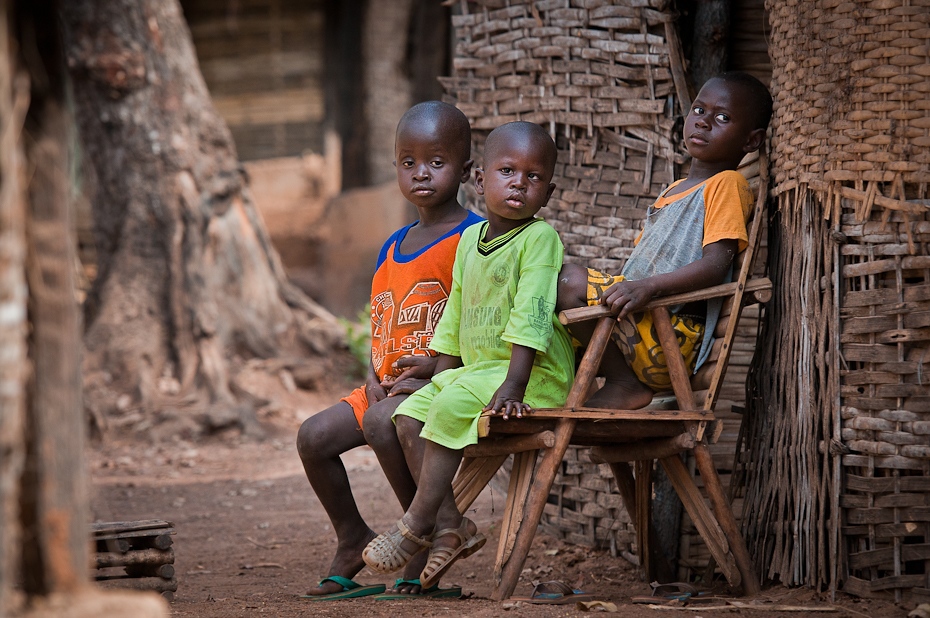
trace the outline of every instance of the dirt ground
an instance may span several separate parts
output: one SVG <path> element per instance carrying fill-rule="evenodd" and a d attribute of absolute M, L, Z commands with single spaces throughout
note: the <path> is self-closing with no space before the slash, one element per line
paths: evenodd
<path fill-rule="evenodd" d="M 454 566 L 442 585 L 461 585 L 464 599 L 381 601 L 362 599 L 315 603 L 298 597 L 325 574 L 335 547 L 335 536 L 320 505 L 305 478 L 293 443 L 301 418 L 336 401 L 342 386 L 332 394 L 299 392 L 265 418 L 266 439 L 258 440 L 229 433 L 196 444 L 182 441 L 151 444 L 112 439 L 88 446 L 93 520 L 100 521 L 163 519 L 174 522 L 178 590 L 171 606 L 173 616 L 226 618 L 262 614 L 286 618 L 309 615 L 338 617 L 366 615 L 380 617 L 415 614 L 423 616 L 565 616 L 582 612 L 575 605 L 547 606 L 510 601 L 502 604 L 489 599 L 497 533 L 505 496 L 488 487 L 468 513 L 490 537 L 485 549 Z M 614 604 L 617 614 L 634 618 L 667 615 L 666 609 L 631 604 L 631 597 L 651 592 L 637 568 L 605 551 L 595 551 L 565 544 L 541 533 L 536 538 L 515 595 L 528 595 L 534 581 L 560 580 L 593 594 L 595 599 Z M 811 615 L 868 617 L 905 616 L 909 610 L 889 602 L 859 600 L 842 594 L 832 604 L 827 596 L 804 589 L 791 590 L 775 586 L 754 599 L 725 598 L 678 608 L 688 616 L 738 615 L 765 618 Z M 402 513 L 370 449 L 362 448 L 347 453 L 345 460 L 362 513 L 376 531 L 384 530 Z M 364 583 L 391 583 L 394 579 L 364 569 L 356 579 Z M 754 604 L 753 608 L 727 606 L 727 600 Z M 794 611 L 774 611 L 773 605 L 793 606 Z"/>

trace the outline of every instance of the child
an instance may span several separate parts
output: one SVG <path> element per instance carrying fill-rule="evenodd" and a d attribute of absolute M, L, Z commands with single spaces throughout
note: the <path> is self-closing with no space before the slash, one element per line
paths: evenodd
<path fill-rule="evenodd" d="M 338 545 L 328 576 L 306 595 L 319 600 L 382 593 L 384 586 L 361 587 L 351 580 L 364 566 L 361 556 L 363 548 L 375 535 L 358 512 L 340 454 L 367 443 L 373 447 L 392 487 L 405 509 L 415 494 L 422 440 L 412 441 L 405 445 L 413 467 L 409 467 L 390 416 L 407 395 L 429 381 L 437 358 L 426 348 L 452 287 L 452 268 L 456 247 L 465 228 L 484 219 L 463 209 L 456 200 L 459 187 L 471 175 L 470 128 L 464 113 L 450 105 L 433 100 L 410 108 L 401 119 L 396 130 L 395 163 L 399 187 L 405 198 L 417 208 L 420 220 L 397 231 L 385 242 L 378 259 L 371 292 L 372 346 L 367 382 L 333 406 L 305 420 L 298 433 L 297 447 L 308 479 L 324 507 L 337 535 Z M 416 594 L 422 591 L 414 576 L 394 584 L 398 592 Z"/>
<path fill-rule="evenodd" d="M 757 79 L 743 72 L 730 72 L 708 80 L 698 94 L 684 123 L 684 140 L 692 159 L 688 177 L 671 184 L 648 210 L 646 221 L 635 248 L 618 277 L 567 263 L 560 274 L 558 310 L 600 303 L 612 307 L 620 325 L 619 347 L 608 346 L 600 367 L 606 383 L 585 405 L 634 410 L 650 404 L 655 391 L 668 390 L 671 384 L 650 312 L 639 312 L 653 297 L 682 293 L 728 281 L 733 257 L 747 246 L 746 223 L 753 199 L 749 184 L 736 169 L 744 155 L 761 148 L 772 112 L 772 99 L 766 87 Z M 710 351 L 712 337 L 703 335 L 713 331 L 720 308 L 720 301 L 685 305 L 672 311 L 674 329 L 688 368 L 694 370 Z M 571 327 L 572 333 L 587 342 L 593 325 L 579 323 Z"/>
<path fill-rule="evenodd" d="M 430 586 L 440 578 L 457 559 L 467 557 L 482 547 L 486 540 L 473 523 L 456 510 L 451 483 L 461 461 L 463 447 L 477 442 L 477 425 L 482 409 L 519 417 L 532 408 L 563 405 L 573 379 L 573 354 L 569 337 L 554 315 L 558 275 L 564 250 L 555 229 L 533 216 L 546 204 L 555 187 L 551 182 L 557 155 L 554 142 L 539 125 L 515 121 L 493 130 L 486 140 L 484 169 L 475 170 L 475 188 L 486 201 L 488 222 L 466 229 L 457 251 L 450 300 L 429 347 L 440 354 L 432 382 L 401 403 L 394 415 L 399 437 L 417 433 L 427 440 L 416 494 L 405 514 L 391 529 L 370 543 L 363 554 L 366 563 L 377 572 L 388 572 L 403 568 L 421 548 L 430 547 L 428 561 L 419 578 L 423 586 Z"/>

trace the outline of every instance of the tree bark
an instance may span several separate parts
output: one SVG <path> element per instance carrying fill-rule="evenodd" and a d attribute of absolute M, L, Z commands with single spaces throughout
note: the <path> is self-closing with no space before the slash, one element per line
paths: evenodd
<path fill-rule="evenodd" d="M 98 272 L 85 306 L 85 391 L 93 406 L 109 412 L 120 394 L 131 395 L 132 404 L 147 412 L 168 408 L 208 411 L 200 420 L 213 427 L 235 422 L 253 428 L 251 406 L 231 388 L 228 359 L 325 352 L 332 343 L 333 317 L 289 284 L 248 191 L 230 133 L 212 105 L 196 59 L 190 35 L 177 0 L 73 0 L 62 6 L 68 61 L 74 87 L 75 111 L 92 200 Z"/>
<path fill-rule="evenodd" d="M 695 92 L 699 91 L 707 80 L 726 70 L 727 65 L 728 32 L 730 21 L 730 0 L 697 0 L 695 7 L 691 70 Z"/>
<path fill-rule="evenodd" d="M 6 615 L 10 610 L 13 585 L 16 578 L 20 536 L 19 507 L 19 484 L 25 453 L 23 438 L 26 369 L 27 289 L 24 272 L 25 256 L 25 202 L 23 192 L 24 160 L 20 138 L 28 101 L 28 79 L 17 71 L 17 64 L 13 55 L 15 35 L 13 28 L 10 2 L 2 0 L 0 4 L 0 615 Z"/>
<path fill-rule="evenodd" d="M 2 358 L 12 354 L 22 365 L 2 371 L 4 396 L 18 392 L 20 401 L 6 419 L 7 409 L 2 414 L 4 441 L 21 464 L 5 470 L 2 497 L 16 500 L 16 522 L 3 518 L 4 535 L 8 525 L 20 533 L 11 545 L 18 549 L 15 568 L 4 562 L 3 582 L 19 582 L 27 597 L 77 591 L 86 581 L 88 568 L 87 518 L 88 504 L 83 465 L 83 424 L 80 375 L 80 318 L 74 292 L 75 249 L 72 231 L 70 167 L 71 121 L 66 102 L 65 67 L 56 12 L 56 2 L 19 2 L 14 5 L 14 18 L 4 25 L 4 34 L 16 38 L 16 46 L 3 42 L 4 53 L 16 48 L 18 57 L 8 60 L 0 72 L 17 77 L 2 88 L 5 108 L 2 153 L 3 196 L 18 202 L 3 217 L 5 235 L 3 246 L 7 258 L 19 257 L 3 265 L 20 271 L 7 273 L 28 285 L 28 304 L 5 308 L 1 322 L 11 321 L 19 332 L 4 338 Z M 14 284 L 10 300 L 21 301 L 26 297 Z M 6 433 L 11 425 L 16 426 L 16 435 Z M 28 365 L 22 355 L 27 342 Z M 31 364 L 31 373 L 22 369 Z M 8 291 L 0 293 L 6 301 Z"/>
<path fill-rule="evenodd" d="M 367 12 L 368 0 L 341 0 L 337 2 L 325 2 L 324 72 L 326 85 L 324 89 L 326 124 L 340 136 L 342 153 L 341 173 L 342 187 L 348 189 L 370 185 L 368 153 L 367 124 L 365 117 L 365 96 L 364 61 L 362 51 L 362 16 Z"/>

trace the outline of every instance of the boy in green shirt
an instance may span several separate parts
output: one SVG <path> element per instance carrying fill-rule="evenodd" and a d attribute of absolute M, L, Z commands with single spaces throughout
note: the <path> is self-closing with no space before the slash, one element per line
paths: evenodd
<path fill-rule="evenodd" d="M 461 515 L 455 505 L 452 482 L 462 458 L 462 448 L 477 441 L 477 424 L 482 410 L 519 417 L 534 407 L 554 407 L 564 404 L 573 378 L 573 353 L 570 338 L 554 314 L 558 273 L 562 265 L 563 248 L 555 229 L 534 215 L 546 204 L 555 187 L 552 181 L 557 153 L 553 140 L 538 124 L 514 121 L 492 130 L 485 145 L 485 169 L 476 170 L 475 187 L 486 201 L 488 221 L 465 230 L 457 250 L 450 299 L 429 346 L 440 354 L 432 382 L 409 397 L 393 414 L 399 438 L 419 435 L 427 440 L 416 496 L 405 514 L 390 530 L 373 540 L 362 554 L 366 563 L 377 572 L 389 572 L 403 568 L 420 549 L 430 547 L 429 557 L 419 579 L 425 588 L 438 581 L 455 561 L 479 550 L 486 541 L 473 522 Z"/>

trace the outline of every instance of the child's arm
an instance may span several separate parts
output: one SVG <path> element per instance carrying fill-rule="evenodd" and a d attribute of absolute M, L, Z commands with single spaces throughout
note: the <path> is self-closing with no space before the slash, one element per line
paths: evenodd
<path fill-rule="evenodd" d="M 442 372 L 449 369 L 454 369 L 464 366 L 461 357 L 443 353 L 439 353 L 433 375 L 437 375 Z"/>
<path fill-rule="evenodd" d="M 519 418 L 532 409 L 523 400 L 535 358 L 536 350 L 529 347 L 513 343 L 511 357 L 506 378 L 494 395 L 491 402 L 482 411 L 490 411 L 496 414 L 500 413 L 505 420 L 512 414 Z"/>
<path fill-rule="evenodd" d="M 607 289 L 600 300 L 601 304 L 609 306 L 617 316 L 618 320 L 642 308 L 655 297 L 687 292 L 708 287 L 722 283 L 737 252 L 739 242 L 735 239 L 725 239 L 704 246 L 702 258 L 674 271 L 635 281 L 622 281 L 614 284 Z"/>

